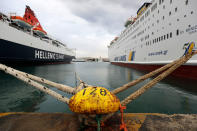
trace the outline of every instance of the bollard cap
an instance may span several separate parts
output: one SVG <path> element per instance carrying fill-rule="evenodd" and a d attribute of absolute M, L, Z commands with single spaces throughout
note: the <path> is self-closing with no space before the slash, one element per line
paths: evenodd
<path fill-rule="evenodd" d="M 73 112 L 83 114 L 106 114 L 116 112 L 118 109 L 119 111 L 120 104 L 120 100 L 113 94 L 105 88 L 101 87 L 94 87 L 90 86 L 80 91 L 72 97 L 71 98 L 69 102 L 69 107 Z"/>

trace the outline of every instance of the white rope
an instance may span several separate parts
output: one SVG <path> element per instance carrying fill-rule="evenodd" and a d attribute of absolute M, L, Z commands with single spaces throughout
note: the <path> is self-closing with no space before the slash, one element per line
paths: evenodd
<path fill-rule="evenodd" d="M 53 87 L 57 88 L 57 89 L 67 93 L 74 94 L 74 91 L 75 89 L 69 86 L 53 82 L 40 77 L 39 77 L 26 73 L 23 72 L 12 68 L 5 65 L 1 64 L 1 67 L 4 68 L 10 69 L 10 70 L 22 75 L 23 75 L 23 76 L 28 78 L 42 83 L 47 84 Z"/>
<path fill-rule="evenodd" d="M 10 69 L 12 68 L 7 68 L 7 67 L 1 64 L 0 65 L 0 70 L 1 70 L 19 79 L 20 80 L 24 81 L 25 82 L 30 85 L 31 85 L 44 92 L 52 96 L 58 100 L 63 102 L 67 104 L 69 104 L 69 100 L 68 98 L 63 96 L 48 88 L 47 88 L 44 86 L 24 76 L 14 70 Z"/>

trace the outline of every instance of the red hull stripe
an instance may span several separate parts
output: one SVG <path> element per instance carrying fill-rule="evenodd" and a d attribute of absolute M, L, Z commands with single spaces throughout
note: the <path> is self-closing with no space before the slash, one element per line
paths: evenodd
<path fill-rule="evenodd" d="M 182 66 L 175 70 L 171 75 L 172 76 L 174 76 L 182 78 L 192 79 L 197 80 L 197 66 L 182 65 Z M 137 64 L 123 63 L 111 62 L 111 64 L 118 65 L 118 66 L 122 66 L 135 69 L 143 71 L 152 71 L 161 67 L 163 66 L 161 65 L 151 65 Z"/>

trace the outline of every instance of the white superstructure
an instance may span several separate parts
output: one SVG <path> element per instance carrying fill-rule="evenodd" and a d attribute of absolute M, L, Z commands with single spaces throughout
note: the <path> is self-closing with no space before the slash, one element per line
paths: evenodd
<path fill-rule="evenodd" d="M 110 46 L 108 46 L 108 53 L 110 62 L 142 64 L 165 64 L 170 62 L 184 55 L 185 49 L 188 45 L 188 44 L 192 42 L 197 43 L 197 0 L 153 0 L 151 3 L 141 15 L 138 15 L 134 23 L 127 26 L 127 27 L 120 35 L 120 36 L 111 42 Z M 187 64 L 193 65 L 197 65 L 197 56 L 194 56 Z"/>
<path fill-rule="evenodd" d="M 22 23 L 23 21 L 16 22 L 16 20 L 13 20 L 1 13 L 0 14 L 0 62 L 5 63 L 33 63 L 37 64 L 56 63 L 70 63 L 73 58 L 75 58 L 76 54 L 74 49 L 69 49 L 66 45 L 59 41 L 55 39 L 54 39 L 46 34 L 43 35 L 43 32 L 41 32 L 42 35 L 38 34 L 39 30 L 33 30 L 34 26 L 28 28 Z"/>

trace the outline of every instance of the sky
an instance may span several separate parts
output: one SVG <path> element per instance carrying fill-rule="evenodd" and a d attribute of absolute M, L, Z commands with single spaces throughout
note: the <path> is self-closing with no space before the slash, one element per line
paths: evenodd
<path fill-rule="evenodd" d="M 152 0 L 1 0 L 0 5 L 0 12 L 1 12 L 7 15 L 11 13 L 16 13 L 17 15 L 24 16 L 25 6 L 29 5 L 32 10 L 33 10 L 45 31 L 50 35 L 66 44 L 69 48 L 76 49 L 77 57 L 108 57 L 108 46 L 110 42 L 124 30 L 124 24 L 127 19 L 131 16 L 136 17 L 136 12 L 141 6 L 145 2 L 149 2 Z"/>

